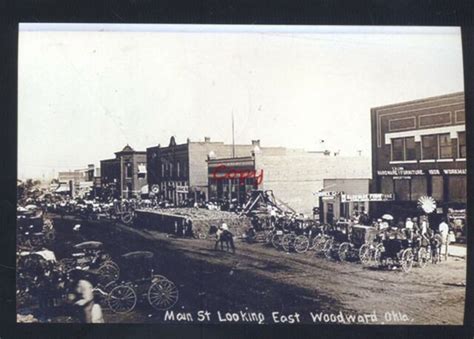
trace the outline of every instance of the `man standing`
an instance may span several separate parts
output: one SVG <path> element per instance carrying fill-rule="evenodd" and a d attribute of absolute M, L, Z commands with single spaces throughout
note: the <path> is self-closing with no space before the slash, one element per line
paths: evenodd
<path fill-rule="evenodd" d="M 405 225 L 405 227 L 407 235 L 408 238 L 411 239 L 413 238 L 413 231 L 414 225 L 412 220 L 408 217 L 406 220 Z"/>
<path fill-rule="evenodd" d="M 81 298 L 74 304 L 83 308 L 83 318 L 85 323 L 104 323 L 102 311 L 100 305 L 94 302 L 93 287 L 91 283 L 87 280 L 81 279 L 78 283 L 76 291 Z"/>
<path fill-rule="evenodd" d="M 441 222 L 439 225 L 439 233 L 441 234 L 442 240 L 442 246 L 443 246 L 445 250 L 445 255 L 444 253 L 445 259 L 446 260 L 447 260 L 448 252 L 448 246 L 449 242 L 448 239 L 449 231 L 449 227 L 447 223 L 446 222 L 445 218 L 442 218 Z"/>

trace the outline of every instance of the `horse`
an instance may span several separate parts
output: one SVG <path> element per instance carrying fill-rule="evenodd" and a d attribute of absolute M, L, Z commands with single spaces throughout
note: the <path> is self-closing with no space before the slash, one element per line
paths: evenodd
<path fill-rule="evenodd" d="M 442 238 L 440 234 L 434 234 L 430 239 L 430 245 L 431 253 L 432 263 L 436 263 L 440 261 L 441 256 Z"/>
<path fill-rule="evenodd" d="M 209 230 L 209 235 L 216 235 L 216 240 L 214 249 L 217 250 L 218 248 L 219 242 L 222 252 L 224 249 L 224 244 L 226 245 L 226 249 L 227 251 L 232 250 L 232 253 L 235 253 L 235 248 L 233 240 L 233 235 L 230 231 L 226 230 L 219 229 L 219 228 L 215 226 L 211 226 Z"/>

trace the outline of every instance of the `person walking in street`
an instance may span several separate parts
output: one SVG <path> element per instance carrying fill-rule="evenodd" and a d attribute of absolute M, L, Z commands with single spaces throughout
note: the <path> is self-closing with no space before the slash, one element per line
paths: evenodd
<path fill-rule="evenodd" d="M 86 323 L 104 323 L 102 311 L 100 305 L 94 302 L 93 286 L 88 280 L 82 279 L 78 281 L 76 291 L 80 298 L 79 300 L 75 302 L 75 305 L 81 307 L 83 311 L 83 321 Z"/>
<path fill-rule="evenodd" d="M 405 228 L 407 235 L 407 236 L 411 241 L 413 238 L 413 231 L 414 225 L 412 220 L 408 217 L 406 220 L 405 224 Z"/>
<path fill-rule="evenodd" d="M 442 238 L 442 248 L 443 246 L 445 252 L 444 253 L 445 260 L 447 260 L 448 253 L 449 239 L 448 240 L 449 232 L 449 227 L 447 223 L 445 218 L 443 218 L 442 217 L 441 222 L 439 225 L 439 232 Z"/>

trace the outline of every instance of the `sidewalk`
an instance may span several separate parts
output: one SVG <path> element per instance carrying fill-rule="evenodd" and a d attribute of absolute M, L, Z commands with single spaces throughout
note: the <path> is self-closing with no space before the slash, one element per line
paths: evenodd
<path fill-rule="evenodd" d="M 452 257 L 456 257 L 465 259 L 466 257 L 467 247 L 464 245 L 454 244 L 450 244 L 448 248 L 448 255 Z"/>

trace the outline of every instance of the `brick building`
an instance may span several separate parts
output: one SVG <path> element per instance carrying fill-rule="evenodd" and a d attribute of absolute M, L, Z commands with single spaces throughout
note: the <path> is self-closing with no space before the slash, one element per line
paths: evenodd
<path fill-rule="evenodd" d="M 318 208 L 320 201 L 316 192 L 324 190 L 324 179 L 342 179 L 347 180 L 356 179 L 364 183 L 360 186 L 355 186 L 354 193 L 362 194 L 368 192 L 371 175 L 369 159 L 362 157 L 353 157 L 333 156 L 323 153 L 309 152 L 299 149 L 273 148 L 260 148 L 257 144 L 247 156 L 235 158 L 217 158 L 209 160 L 208 174 L 211 197 L 242 200 L 246 193 L 254 188 L 273 191 L 274 195 L 281 204 L 288 206 L 300 213 L 312 214 L 314 206 Z M 241 181 L 238 174 L 243 172 L 254 173 L 255 178 L 247 178 Z"/>
<path fill-rule="evenodd" d="M 115 158 L 113 159 L 102 160 L 100 168 L 100 180 L 103 190 L 107 189 L 111 191 L 112 195 L 123 198 L 140 197 L 142 193 L 147 192 L 147 184 L 146 153 L 145 151 L 136 151 L 127 144 L 121 151 L 115 153 Z"/>
<path fill-rule="evenodd" d="M 422 196 L 431 196 L 436 200 L 438 208 L 431 218 L 438 219 L 442 215 L 446 215 L 449 209 L 466 209 L 466 146 L 464 93 L 461 92 L 375 108 L 371 108 L 372 144 L 373 192 L 393 194 L 396 200 L 391 205 L 373 204 L 378 214 L 389 212 L 400 218 L 421 214 L 416 201 Z"/>
<path fill-rule="evenodd" d="M 159 196 L 172 202 L 177 205 L 188 199 L 201 200 L 207 200 L 209 195 L 208 186 L 208 166 L 207 162 L 208 158 L 224 158 L 248 156 L 250 152 L 259 142 L 257 139 L 250 144 L 241 144 L 233 145 L 220 142 L 213 142 L 207 137 L 202 141 L 191 141 L 188 139 L 186 143 L 181 144 L 177 144 L 175 138 L 171 136 L 169 146 L 163 147 L 159 145 L 153 147 L 147 148 L 147 160 L 148 182 L 150 189 Z M 282 148 L 270 148 L 274 151 Z"/>

